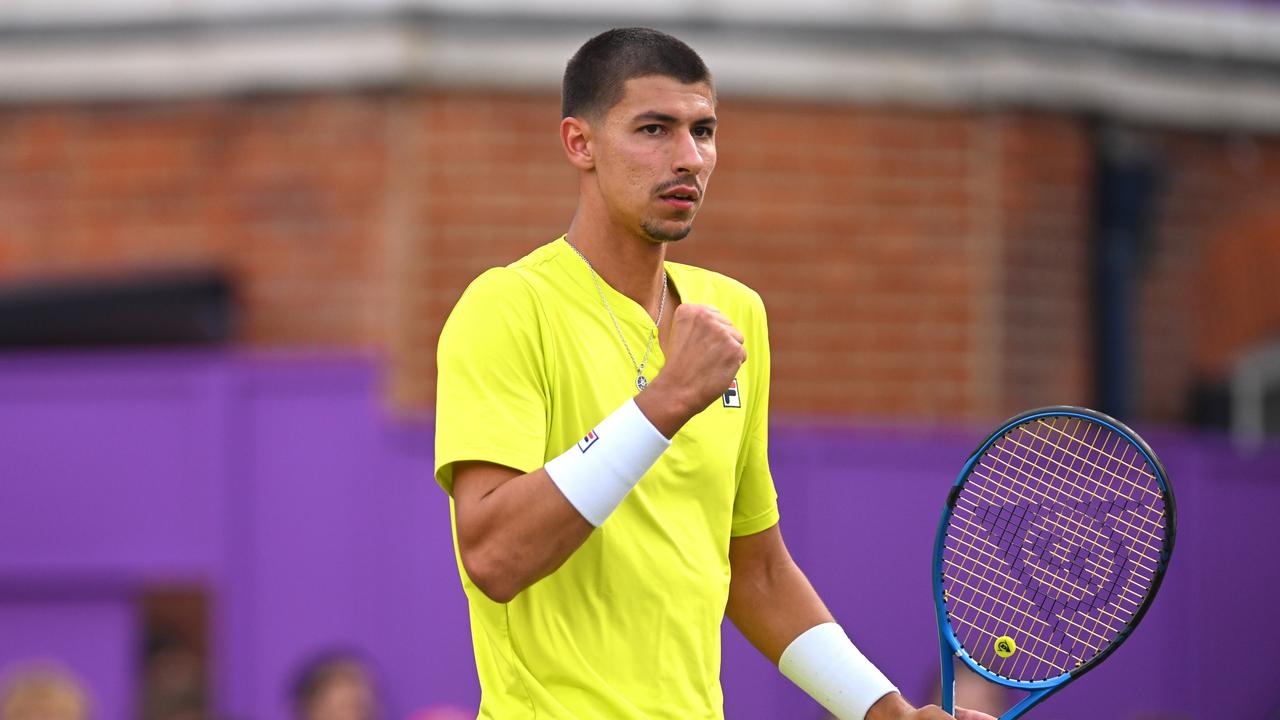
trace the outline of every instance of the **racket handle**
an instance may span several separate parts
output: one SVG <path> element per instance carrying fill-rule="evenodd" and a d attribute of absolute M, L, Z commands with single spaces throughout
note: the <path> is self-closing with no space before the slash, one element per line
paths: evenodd
<path fill-rule="evenodd" d="M 941 660 L 940 665 L 941 671 L 940 696 L 942 709 L 949 714 L 954 714 L 955 705 L 954 658 L 950 647 L 945 639 L 940 639 Z"/>

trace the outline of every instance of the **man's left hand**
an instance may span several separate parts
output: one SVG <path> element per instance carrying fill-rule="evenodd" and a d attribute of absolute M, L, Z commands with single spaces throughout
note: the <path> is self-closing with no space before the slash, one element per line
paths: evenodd
<path fill-rule="evenodd" d="M 954 716 L 945 713 L 938 705 L 931 705 L 918 709 L 912 707 L 899 693 L 891 693 L 875 703 L 867 714 L 866 720 L 951 720 L 953 716 L 955 720 L 997 720 L 993 716 L 977 711 L 961 708 L 957 708 Z"/>

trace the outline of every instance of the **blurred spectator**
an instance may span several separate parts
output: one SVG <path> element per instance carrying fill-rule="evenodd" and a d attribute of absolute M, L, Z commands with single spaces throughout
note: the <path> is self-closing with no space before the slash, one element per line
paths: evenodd
<path fill-rule="evenodd" d="M 354 652 L 339 650 L 318 654 L 303 664 L 296 677 L 292 690 L 292 703 L 295 720 L 380 720 L 384 717 L 372 667 L 366 659 Z"/>
<path fill-rule="evenodd" d="M 7 678 L 0 686 L 0 720 L 87 720 L 91 717 L 90 704 L 87 694 L 77 679 L 69 672 L 53 665 L 41 665 L 23 668 Z"/>
<path fill-rule="evenodd" d="M 147 651 L 144 680 L 142 717 L 146 720 L 202 720 L 206 717 L 207 703 L 204 665 L 199 655 L 178 639 L 162 633 L 158 633 L 149 640 Z"/>

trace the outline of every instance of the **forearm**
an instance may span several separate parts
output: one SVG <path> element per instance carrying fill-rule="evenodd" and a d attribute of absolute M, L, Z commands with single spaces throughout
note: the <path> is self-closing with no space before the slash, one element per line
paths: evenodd
<path fill-rule="evenodd" d="M 734 572 L 731 581 L 726 614 L 748 641 L 776 665 L 785 648 L 803 632 L 817 625 L 833 621 L 832 616 L 803 573 L 788 556 L 755 572 Z"/>
<path fill-rule="evenodd" d="M 882 720 L 904 717 L 903 710 L 912 710 L 896 693 L 892 684 L 852 644 L 786 550 L 778 526 L 761 533 L 731 540 L 730 558 L 733 571 L 727 613 L 743 634 L 791 680 L 843 720 Z"/>

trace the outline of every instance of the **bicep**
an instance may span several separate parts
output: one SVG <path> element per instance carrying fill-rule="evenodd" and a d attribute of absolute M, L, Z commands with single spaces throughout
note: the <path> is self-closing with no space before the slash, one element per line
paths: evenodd
<path fill-rule="evenodd" d="M 453 494 L 459 544 L 467 544 L 482 527 L 485 519 L 485 509 L 484 500 L 504 484 L 523 474 L 517 469 L 485 461 L 460 461 L 452 464 Z"/>
<path fill-rule="evenodd" d="M 734 537 L 730 540 L 729 556 L 733 582 L 742 581 L 754 586 L 760 583 L 768 583 L 771 576 L 775 576 L 778 571 L 794 564 L 785 544 L 779 527 L 776 523 L 764 530 L 753 534 Z"/>

